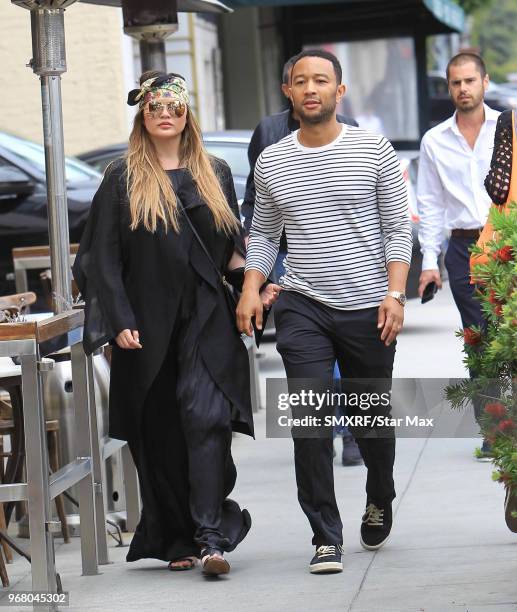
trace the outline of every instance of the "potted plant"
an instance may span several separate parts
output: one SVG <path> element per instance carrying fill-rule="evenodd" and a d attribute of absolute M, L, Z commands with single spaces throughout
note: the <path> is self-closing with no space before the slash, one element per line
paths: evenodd
<path fill-rule="evenodd" d="M 486 326 L 467 328 L 456 334 L 464 340 L 464 362 L 470 371 L 476 372 L 476 377 L 448 387 L 447 398 L 455 408 L 465 407 L 470 401 L 478 401 L 482 407 L 480 425 L 482 436 L 492 445 L 493 479 L 504 484 L 506 489 L 505 504 L 505 519 L 510 530 L 517 533 L 517 282 L 517 204 L 512 203 L 505 212 L 493 207 L 490 212 L 490 219 L 495 229 L 494 239 L 487 244 L 488 262 L 474 267 L 477 286 L 476 292 L 486 318 Z M 471 250 L 474 254 L 482 251 L 476 246 Z"/>

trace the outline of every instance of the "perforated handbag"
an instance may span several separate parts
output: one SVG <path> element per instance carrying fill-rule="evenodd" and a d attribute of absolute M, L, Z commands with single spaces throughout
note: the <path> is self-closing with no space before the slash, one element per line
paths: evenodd
<path fill-rule="evenodd" d="M 470 258 L 470 263 L 471 283 L 477 282 L 475 270 L 476 266 L 488 264 L 489 260 L 489 250 L 488 243 L 497 239 L 497 234 L 489 218 L 483 228 L 476 244 L 483 251 L 480 253 L 472 254 Z M 508 195 L 506 202 L 502 205 L 492 204 L 491 208 L 497 208 L 507 213 L 509 210 L 509 204 L 513 201 L 517 202 L 517 155 L 516 114 L 513 110 L 512 115 L 512 168 L 511 177 Z"/>

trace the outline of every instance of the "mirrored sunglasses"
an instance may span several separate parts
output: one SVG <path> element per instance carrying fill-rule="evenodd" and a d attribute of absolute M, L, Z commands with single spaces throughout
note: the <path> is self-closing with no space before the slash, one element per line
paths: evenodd
<path fill-rule="evenodd" d="M 179 100 L 173 100 L 164 105 L 162 102 L 152 101 L 148 102 L 146 110 L 149 115 L 154 119 L 160 117 L 165 107 L 170 115 L 174 115 L 177 117 L 183 116 L 186 110 L 186 104 Z"/>

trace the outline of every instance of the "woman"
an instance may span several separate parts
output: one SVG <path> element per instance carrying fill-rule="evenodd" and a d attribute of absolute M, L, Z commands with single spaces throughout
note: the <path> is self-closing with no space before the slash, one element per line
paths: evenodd
<path fill-rule="evenodd" d="M 225 574 L 231 569 L 223 554 L 234 549 L 247 533 L 252 522 L 248 513 L 227 497 L 235 485 L 236 471 L 231 454 L 232 429 L 253 436 L 247 351 L 237 331 L 220 275 L 245 263 L 238 208 L 230 170 L 225 162 L 208 156 L 203 147 L 200 130 L 191 109 L 185 80 L 178 75 L 147 71 L 140 79 L 140 88 L 129 92 L 128 105 L 139 105 L 125 158 L 111 163 L 96 195 L 74 267 L 74 275 L 85 300 L 84 350 L 90 352 L 112 338 L 113 345 L 110 388 L 109 436 L 127 440 L 138 470 L 143 506 L 142 515 L 127 556 L 128 562 L 149 556 L 167 561 L 171 570 L 192 569 L 200 556 L 205 574 Z M 278 287 L 269 285 L 262 293 L 265 305 L 272 303 Z M 234 271 L 227 276 L 238 287 L 242 275 Z"/>

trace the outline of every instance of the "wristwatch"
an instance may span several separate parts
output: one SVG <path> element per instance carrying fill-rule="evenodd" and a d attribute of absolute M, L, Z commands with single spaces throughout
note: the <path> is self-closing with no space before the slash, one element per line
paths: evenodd
<path fill-rule="evenodd" d="M 386 295 L 394 298 L 394 299 L 398 301 L 400 305 L 404 307 L 406 305 L 407 299 L 406 295 L 404 293 L 397 291 L 388 291 Z"/>

